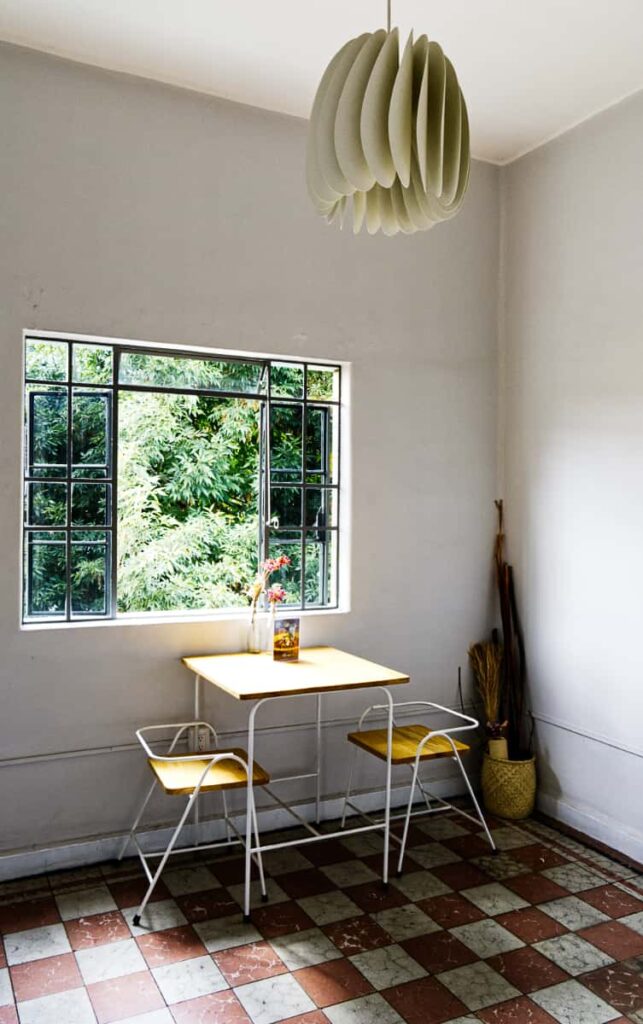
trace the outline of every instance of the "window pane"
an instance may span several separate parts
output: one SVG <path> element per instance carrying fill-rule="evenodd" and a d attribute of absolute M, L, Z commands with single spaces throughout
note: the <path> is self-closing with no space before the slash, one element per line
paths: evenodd
<path fill-rule="evenodd" d="M 286 483 L 299 482 L 302 477 L 302 447 L 303 407 L 298 405 L 285 406 L 277 405 L 271 407 L 270 420 L 270 466 L 272 483 Z"/>
<path fill-rule="evenodd" d="M 111 395 L 103 392 L 85 392 L 74 389 L 72 403 L 72 476 L 77 477 L 104 478 L 110 475 L 110 425 Z"/>
<path fill-rule="evenodd" d="M 327 531 L 325 535 L 327 539 L 325 543 L 319 543 L 315 533 L 307 533 L 305 549 L 306 553 L 305 586 L 306 606 L 328 606 L 336 604 L 335 582 L 334 578 L 335 574 L 337 535 L 336 531 Z"/>
<path fill-rule="evenodd" d="M 48 527 L 52 526 L 65 527 L 67 519 L 67 485 L 63 483 L 28 483 L 26 487 L 26 521 L 28 525 Z"/>
<path fill-rule="evenodd" d="M 239 362 L 205 358 L 150 355 L 143 353 L 123 352 L 120 358 L 119 382 L 125 384 L 138 384 L 157 387 L 192 388 L 201 390 L 224 391 L 237 391 L 243 393 L 261 393 L 265 385 L 264 362 Z"/>
<path fill-rule="evenodd" d="M 72 368 L 73 381 L 78 383 L 99 384 L 110 384 L 112 380 L 112 349 L 108 346 L 85 344 L 73 344 Z"/>
<path fill-rule="evenodd" d="M 27 390 L 26 407 L 28 434 L 27 456 L 28 462 L 27 471 L 28 475 L 39 477 L 65 477 L 67 469 L 67 392 L 62 390 L 37 388 L 39 390 Z"/>
<path fill-rule="evenodd" d="M 302 522 L 302 492 L 300 488 L 282 487 L 272 487 L 271 492 L 271 501 L 270 518 L 271 524 L 276 528 L 280 527 L 301 526 Z"/>
<path fill-rule="evenodd" d="M 305 525 L 317 527 L 322 535 L 324 527 L 337 526 L 337 491 L 333 489 L 307 488 L 305 501 L 306 505 L 306 520 Z M 324 539 L 321 535 L 319 539 Z"/>
<path fill-rule="evenodd" d="M 131 612 L 248 607 L 247 588 L 256 574 L 259 555 L 258 481 L 259 477 L 259 402 L 246 399 L 140 392 L 122 392 L 119 397 L 118 535 L 118 611 Z"/>
<path fill-rule="evenodd" d="M 302 364 L 278 363 L 271 363 L 270 377 L 271 385 L 271 396 L 276 397 L 302 398 L 304 385 L 304 369 Z"/>
<path fill-rule="evenodd" d="M 109 525 L 111 520 L 111 485 L 99 484 L 76 483 L 72 484 L 72 524 L 76 526 L 102 526 Z"/>
<path fill-rule="evenodd" d="M 68 345 L 64 342 L 50 341 L 28 340 L 26 344 L 26 375 L 27 379 L 48 380 L 67 380 Z"/>
<path fill-rule="evenodd" d="M 25 537 L 24 600 L 24 613 L 27 618 L 35 616 L 61 617 L 65 615 L 66 589 L 66 553 L 65 534 L 60 532 L 28 532 Z"/>
<path fill-rule="evenodd" d="M 72 615 L 105 615 L 108 611 L 108 599 L 110 572 L 110 539 L 107 531 L 72 532 L 71 540 L 71 595 Z"/>
<path fill-rule="evenodd" d="M 306 414 L 306 478 L 308 483 L 327 484 L 336 482 L 336 473 L 338 461 L 336 455 L 337 432 L 335 428 L 337 412 L 335 408 L 313 407 L 308 407 Z"/>
<path fill-rule="evenodd" d="M 309 400 L 324 400 L 339 401 L 339 371 L 337 367 L 308 366 L 307 377 L 307 396 Z"/>
<path fill-rule="evenodd" d="M 284 555 L 288 556 L 291 560 L 289 565 L 285 566 L 271 577 L 271 583 L 280 583 L 285 588 L 287 597 L 285 604 L 289 606 L 301 606 L 301 563 L 302 535 L 301 531 L 288 531 L 283 533 L 271 533 L 269 541 L 269 557 L 274 558 Z"/>

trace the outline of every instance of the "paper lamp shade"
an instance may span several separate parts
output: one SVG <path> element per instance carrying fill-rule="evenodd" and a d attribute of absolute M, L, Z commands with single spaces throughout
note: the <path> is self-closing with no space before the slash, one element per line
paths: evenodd
<path fill-rule="evenodd" d="M 469 127 L 466 107 L 453 66 L 438 44 L 421 35 L 414 43 L 411 33 L 400 58 L 398 28 L 366 33 L 348 42 L 332 59 L 323 76 L 314 99 L 309 128 L 306 169 L 308 189 L 316 210 L 330 222 L 338 216 L 342 222 L 351 197 L 354 232 L 358 233 L 365 222 L 368 233 L 410 234 L 455 216 L 462 204 L 468 183 L 470 166 Z"/>

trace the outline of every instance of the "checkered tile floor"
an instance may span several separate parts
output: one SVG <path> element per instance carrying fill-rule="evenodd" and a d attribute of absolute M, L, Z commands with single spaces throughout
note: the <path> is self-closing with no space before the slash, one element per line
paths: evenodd
<path fill-rule="evenodd" d="M 240 856 L 203 855 L 203 859 L 181 862 L 166 873 L 141 929 L 131 923 L 144 887 L 139 867 L 132 861 L 0 885 L 0 1024 L 277 1024 L 445 1024 L 602 1024 L 609 1021 L 643 1023 L 643 890 L 641 877 L 536 822 L 517 826 L 491 822 L 501 854 L 492 858 L 478 828 L 458 817 L 444 815 L 413 827 L 404 875 L 384 891 L 379 880 L 382 841 L 369 834 L 268 855 L 269 904 L 256 903 L 251 924 L 241 923 L 242 867 Z"/>

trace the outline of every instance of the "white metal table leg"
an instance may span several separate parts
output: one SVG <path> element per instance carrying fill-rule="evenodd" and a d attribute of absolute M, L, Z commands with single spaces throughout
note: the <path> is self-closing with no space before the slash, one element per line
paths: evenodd
<path fill-rule="evenodd" d="M 394 711 L 393 700 L 389 690 L 381 687 L 386 696 L 388 706 L 387 729 L 387 750 L 386 773 L 385 807 L 384 842 L 382 879 L 385 887 L 388 886 L 389 865 L 390 828 L 391 806 L 392 753 L 393 725 L 393 717 Z"/>
<path fill-rule="evenodd" d="M 201 677 L 197 674 L 195 677 L 194 700 L 194 721 L 200 721 L 200 715 Z M 199 844 L 200 817 L 199 812 L 199 801 L 197 797 L 194 804 L 194 811 L 195 845 Z M 196 725 L 192 732 L 192 750 L 196 753 L 199 748 L 199 729 Z"/>
<path fill-rule="evenodd" d="M 317 764 L 316 768 L 317 772 L 316 787 L 316 823 L 320 825 L 321 817 L 321 790 L 322 782 L 321 778 L 322 766 L 322 695 L 318 694 L 316 700 L 317 707 L 316 722 L 316 750 Z"/>
<path fill-rule="evenodd" d="M 252 831 L 255 814 L 253 786 L 254 762 L 255 728 L 255 719 L 257 711 L 264 701 L 260 700 L 251 707 L 248 722 L 248 769 L 249 773 L 248 784 L 246 788 L 246 834 L 244 888 L 244 919 L 247 923 L 250 919 L 251 885 L 252 843 Z M 259 836 L 257 831 L 257 847 L 260 847 Z M 259 861 L 262 856 L 259 852 Z"/>

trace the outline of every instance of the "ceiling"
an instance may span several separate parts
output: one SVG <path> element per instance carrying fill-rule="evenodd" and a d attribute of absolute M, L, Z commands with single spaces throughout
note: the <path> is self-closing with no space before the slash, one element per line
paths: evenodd
<path fill-rule="evenodd" d="M 319 78 L 332 55 L 349 37 L 383 26 L 386 0 L 139 0 L 0 0 L 0 38 L 101 67 L 124 71 L 269 109 L 307 117 Z M 393 0 L 393 24 L 399 24 L 403 36 L 413 29 L 439 41 L 455 65 L 470 110 L 473 155 L 495 163 L 506 163 L 643 87 L 643 0 L 432 0 Z"/>

